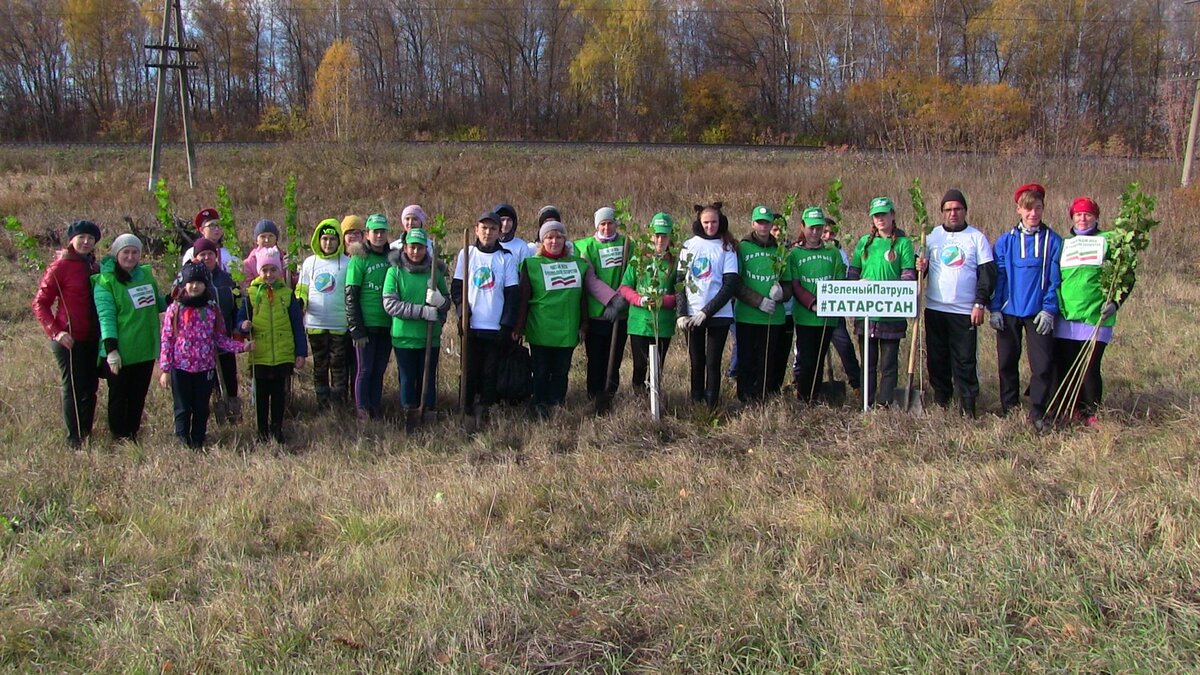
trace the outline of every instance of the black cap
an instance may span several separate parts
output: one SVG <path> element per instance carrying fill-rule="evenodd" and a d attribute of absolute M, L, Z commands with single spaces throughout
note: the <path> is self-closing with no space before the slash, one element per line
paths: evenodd
<path fill-rule="evenodd" d="M 67 241 L 81 234 L 90 234 L 98 241 L 101 237 L 101 232 L 99 227 L 93 222 L 86 220 L 78 220 L 71 223 L 68 227 L 66 233 Z"/>
<path fill-rule="evenodd" d="M 490 221 L 498 225 L 499 225 L 500 221 L 500 216 L 494 211 L 485 211 L 478 217 L 478 222 Z"/>
<path fill-rule="evenodd" d="M 952 201 L 961 203 L 965 209 L 967 206 L 967 201 L 961 191 L 955 188 L 951 188 L 943 196 L 939 206 L 939 209 L 943 208 L 946 203 Z"/>

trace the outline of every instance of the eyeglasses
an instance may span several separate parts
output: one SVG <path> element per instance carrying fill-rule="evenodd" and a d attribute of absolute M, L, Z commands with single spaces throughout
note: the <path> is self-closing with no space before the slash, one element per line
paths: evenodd
<path fill-rule="evenodd" d="M 942 212 L 947 213 L 962 212 L 966 210 L 964 207 L 949 207 L 944 209 L 943 207 Z"/>

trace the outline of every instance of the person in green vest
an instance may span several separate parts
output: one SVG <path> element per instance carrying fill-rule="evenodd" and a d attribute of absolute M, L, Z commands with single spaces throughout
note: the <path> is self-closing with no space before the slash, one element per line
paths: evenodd
<path fill-rule="evenodd" d="M 390 266 L 389 261 L 388 219 L 382 214 L 373 214 L 366 220 L 366 234 L 363 243 L 351 247 L 345 283 L 347 321 L 358 365 L 355 387 L 356 414 L 360 420 L 381 418 L 383 382 L 391 352 L 391 339 L 392 318 L 384 310 L 382 298 L 383 284 Z"/>
<path fill-rule="evenodd" d="M 552 407 L 565 403 L 572 355 L 576 346 L 586 338 L 587 324 L 582 321 L 588 310 L 584 280 L 591 265 L 585 260 L 568 254 L 566 250 L 567 234 L 564 225 L 557 221 L 546 221 L 539 230 L 540 247 L 536 255 L 528 257 L 521 263 L 518 283 L 520 300 L 513 340 L 519 340 L 523 334 L 530 344 L 533 375 L 533 403 L 536 414 L 542 418 L 548 417 Z"/>
<path fill-rule="evenodd" d="M 620 369 L 627 339 L 627 310 L 629 305 L 618 292 L 629 252 L 627 238 L 619 233 L 614 208 L 602 207 L 594 213 L 595 234 L 574 242 L 575 255 L 587 261 L 602 285 L 588 288 L 587 333 L 585 348 L 587 361 L 586 390 L 589 398 L 593 399 L 602 394 L 612 397 L 618 389 Z M 612 377 L 608 378 L 610 353 L 614 330 L 616 334 L 615 364 L 611 367 Z"/>
<path fill-rule="evenodd" d="M 108 424 L 114 439 L 135 442 L 140 429 L 147 393 L 152 379 L 154 364 L 160 350 L 160 314 L 166 310 L 166 300 L 159 290 L 150 267 L 142 264 L 143 244 L 135 235 L 126 233 L 117 237 L 110 247 L 110 255 L 100 262 L 100 272 L 92 277 L 93 294 L 100 326 L 99 363 L 108 369 Z"/>
<path fill-rule="evenodd" d="M 892 200 L 886 196 L 874 198 L 870 203 L 869 214 L 872 220 L 872 232 L 859 240 L 851 257 L 847 276 L 848 280 L 892 281 L 899 280 L 910 281 L 916 279 L 915 254 L 911 240 L 895 223 L 895 210 Z M 891 403 L 898 377 L 899 346 L 907 331 L 907 319 L 877 319 L 872 317 L 870 323 L 870 335 L 863 335 L 863 323 L 861 319 L 856 320 L 856 331 L 860 337 L 860 350 L 865 361 L 868 350 L 870 356 L 867 397 L 873 406 L 886 407 Z"/>
<path fill-rule="evenodd" d="M 823 365 L 839 318 L 819 317 L 815 314 L 817 283 L 825 280 L 841 280 L 846 278 L 846 267 L 840 249 L 825 246 L 822 236 L 828 220 L 820 207 L 807 207 L 802 213 L 803 229 L 800 242 L 790 250 L 789 267 L 794 298 L 792 318 L 794 325 L 797 357 L 795 377 L 796 397 L 803 402 L 812 402 L 819 392 L 822 383 Z"/>
<path fill-rule="evenodd" d="M 1069 236 L 1064 238 L 1059 265 L 1061 280 L 1058 290 L 1059 318 L 1054 327 L 1054 357 L 1057 380 L 1056 389 L 1063 387 L 1063 380 L 1081 356 L 1089 341 L 1096 340 L 1089 362 L 1083 368 L 1083 376 L 1075 409 L 1068 411 L 1073 419 L 1089 427 L 1095 427 L 1099 421 L 1097 415 L 1103 394 L 1101 364 L 1106 347 L 1112 340 L 1118 310 L 1133 287 L 1124 289 L 1124 294 L 1108 298 L 1108 289 L 1101 284 L 1103 265 L 1109 254 L 1109 240 L 1113 231 L 1099 231 L 1099 205 L 1090 197 L 1081 197 L 1073 201 L 1068 213 L 1073 223 Z"/>
<path fill-rule="evenodd" d="M 674 332 L 676 319 L 674 290 L 677 278 L 677 264 L 670 252 L 675 223 L 667 213 L 659 212 L 653 216 L 650 223 L 652 254 L 634 258 L 626 268 L 619 290 L 629 305 L 628 327 L 633 367 L 631 384 L 636 391 L 646 387 L 651 343 L 658 346 L 658 366 L 661 371 Z"/>
<path fill-rule="evenodd" d="M 271 440 L 284 445 L 283 416 L 287 393 L 287 382 L 294 372 L 303 368 L 308 354 L 308 344 L 304 328 L 302 303 L 285 283 L 282 256 L 277 247 L 259 248 L 253 256 L 258 275 L 251 281 L 247 293 L 248 302 L 239 310 L 238 321 L 240 332 L 253 337 L 253 347 L 249 352 L 254 381 L 258 441 Z"/>
<path fill-rule="evenodd" d="M 759 401 L 769 395 L 778 393 L 782 385 L 785 367 L 779 347 L 786 326 L 784 302 L 791 297 L 791 277 L 787 267 L 786 251 L 771 233 L 775 214 L 766 206 L 758 205 L 751 212 L 752 229 L 738 244 L 738 266 L 741 283 L 737 290 L 734 316 L 736 324 L 737 376 L 737 397 L 743 403 Z"/>
<path fill-rule="evenodd" d="M 451 304 L 443 265 L 429 255 L 429 239 L 425 230 L 417 228 L 406 232 L 403 248 L 392 252 L 389 257 L 390 264 L 383 286 L 383 307 L 392 318 L 391 339 L 398 368 L 400 406 L 407 411 L 414 411 L 423 406 L 428 413 L 436 410 L 438 356 L 442 327 Z M 425 360 L 427 346 L 429 350 L 431 372 L 426 377 Z M 424 386 L 427 379 L 430 385 L 427 390 Z M 431 273 L 434 283 L 430 284 Z"/>

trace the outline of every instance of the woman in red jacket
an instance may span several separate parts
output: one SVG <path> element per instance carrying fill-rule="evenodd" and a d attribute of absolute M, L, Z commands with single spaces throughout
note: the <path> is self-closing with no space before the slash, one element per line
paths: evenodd
<path fill-rule="evenodd" d="M 51 342 L 51 348 L 61 373 L 63 418 L 67 431 L 67 441 L 73 447 L 79 447 L 91 434 L 97 401 L 98 377 L 97 373 L 99 328 L 90 280 L 90 276 L 99 271 L 93 252 L 101 233 L 99 227 L 90 221 L 80 220 L 69 225 L 66 235 L 68 242 L 44 273 L 32 303 L 33 313 Z"/>

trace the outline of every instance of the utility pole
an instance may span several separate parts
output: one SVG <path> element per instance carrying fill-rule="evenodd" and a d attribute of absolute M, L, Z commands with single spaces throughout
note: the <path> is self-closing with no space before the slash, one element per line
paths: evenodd
<path fill-rule="evenodd" d="M 181 0 L 164 0 L 160 43 L 144 45 L 145 49 L 153 51 L 158 60 L 149 60 L 145 67 L 157 69 L 154 122 L 153 126 L 150 170 L 148 190 L 154 191 L 159 175 L 159 161 L 164 128 L 166 71 L 177 69 L 184 141 L 187 158 L 189 187 L 195 188 L 195 155 L 192 143 L 189 109 L 190 103 L 188 92 L 188 71 L 196 69 L 196 65 L 187 61 L 187 54 L 198 51 L 194 45 L 184 45 L 183 40 L 185 35 L 182 16 Z M 175 43 L 171 43 L 173 24 Z"/>

